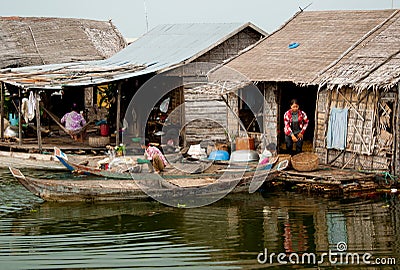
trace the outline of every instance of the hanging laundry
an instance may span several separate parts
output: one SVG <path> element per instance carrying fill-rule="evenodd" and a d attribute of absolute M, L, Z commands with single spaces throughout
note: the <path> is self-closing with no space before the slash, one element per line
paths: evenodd
<path fill-rule="evenodd" d="M 31 91 L 29 96 L 28 105 L 28 118 L 30 122 L 35 116 L 36 99 L 34 96 L 33 91 Z"/>
<path fill-rule="evenodd" d="M 28 115 L 28 98 L 23 98 L 21 102 L 21 112 L 23 119 L 24 117 L 25 123 L 28 123 L 29 120 Z"/>
<path fill-rule="evenodd" d="M 348 110 L 347 108 L 344 109 L 332 108 L 330 115 L 328 126 L 327 137 L 327 149 L 333 149 L 344 150 L 346 147 L 347 134 Z"/>
<path fill-rule="evenodd" d="M 164 113 L 166 113 L 168 110 L 170 99 L 169 97 L 163 101 L 160 106 L 160 111 Z"/>

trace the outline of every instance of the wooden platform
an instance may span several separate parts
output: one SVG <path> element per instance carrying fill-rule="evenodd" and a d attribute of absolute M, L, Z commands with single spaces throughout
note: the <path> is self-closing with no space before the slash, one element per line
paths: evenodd
<path fill-rule="evenodd" d="M 42 139 L 42 152 L 53 152 L 54 145 L 64 151 L 82 151 L 86 152 L 97 151 L 105 150 L 105 147 L 93 147 L 89 145 L 88 138 L 83 142 L 74 141 L 69 135 L 62 136 L 46 137 Z M 0 150 L 7 151 L 24 152 L 37 153 L 39 152 L 37 140 L 36 138 L 24 138 L 21 144 L 17 141 L 9 141 L 11 140 L 0 141 Z M 116 144 L 112 139 L 110 144 Z"/>
<path fill-rule="evenodd" d="M 356 191 L 368 191 L 375 190 L 380 186 L 375 182 L 377 174 L 373 173 L 364 173 L 351 170 L 345 170 L 337 168 L 324 166 L 320 166 L 317 171 L 307 172 L 300 172 L 292 169 L 283 171 L 274 179 L 277 181 L 292 185 L 304 190 L 318 192 L 329 192 L 344 193 Z"/>

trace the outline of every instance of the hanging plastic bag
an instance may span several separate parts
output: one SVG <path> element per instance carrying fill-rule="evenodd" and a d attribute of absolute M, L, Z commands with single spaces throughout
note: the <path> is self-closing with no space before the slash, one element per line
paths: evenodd
<path fill-rule="evenodd" d="M 163 101 L 160 106 L 160 111 L 164 113 L 166 113 L 168 110 L 170 99 L 169 97 Z"/>

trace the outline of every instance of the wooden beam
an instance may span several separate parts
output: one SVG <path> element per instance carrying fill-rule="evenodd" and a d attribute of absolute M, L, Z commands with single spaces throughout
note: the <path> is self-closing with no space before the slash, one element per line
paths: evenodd
<path fill-rule="evenodd" d="M 19 144 L 21 147 L 22 143 L 22 126 L 21 122 L 22 112 L 21 114 L 22 106 L 22 102 L 21 89 L 19 89 L 19 94 L 18 96 L 19 100 L 18 111 L 18 130 Z"/>
<path fill-rule="evenodd" d="M 357 153 L 354 153 L 350 159 L 340 168 L 343 169 L 346 167 L 347 167 L 348 164 L 356 157 Z"/>
<path fill-rule="evenodd" d="M 246 134 L 247 132 L 246 127 L 244 125 L 237 114 L 234 111 L 229 104 L 228 100 L 222 95 L 221 96 L 222 100 L 223 100 L 228 108 L 231 112 L 233 116 L 237 119 L 240 126 L 244 131 Z M 230 135 L 229 133 L 228 136 L 231 141 Z M 240 131 L 239 129 L 239 133 L 240 135 Z"/>
<path fill-rule="evenodd" d="M 363 121 L 365 121 L 364 117 L 362 117 L 362 116 L 358 111 L 356 107 L 350 102 L 352 101 L 349 101 L 339 90 L 337 91 L 340 96 L 351 106 L 349 107 L 352 107 L 356 113 L 361 119 Z"/>
<path fill-rule="evenodd" d="M 362 144 L 367 151 L 368 155 L 371 155 L 371 150 L 370 148 L 372 147 L 368 147 L 361 133 L 354 124 L 353 126 L 352 124 L 352 126 L 356 132 L 360 139 Z M 361 153 L 363 153 L 362 148 L 360 152 Z"/>
<path fill-rule="evenodd" d="M 327 155 L 327 164 L 329 165 L 334 163 L 340 156 L 346 152 L 345 150 L 341 150 L 339 154 L 332 160 L 328 162 L 329 158 L 328 154 Z M 328 151 L 326 152 L 328 153 Z"/>
<path fill-rule="evenodd" d="M 0 87 L 1 102 L 0 105 L 0 118 L 1 116 L 0 125 L 0 136 L 3 141 L 4 137 L 4 97 L 4 84 L 5 83 L 1 82 Z"/>
<path fill-rule="evenodd" d="M 37 133 L 38 147 L 40 152 L 42 152 L 42 144 L 41 131 L 40 114 L 40 110 L 39 106 L 40 98 L 38 93 L 36 91 L 35 96 L 36 101 L 35 105 L 36 115 Z"/>
<path fill-rule="evenodd" d="M 120 82 L 118 83 L 117 92 L 118 90 L 117 97 L 117 107 L 116 124 L 116 145 L 119 145 L 120 143 L 120 131 L 119 133 L 120 127 L 120 122 L 121 98 L 122 82 Z"/>
<path fill-rule="evenodd" d="M 395 110 L 393 113 L 394 118 L 393 122 L 394 121 L 393 129 L 394 133 L 393 139 L 394 137 L 394 144 L 393 142 L 394 148 L 393 160 L 396 160 L 392 169 L 393 170 L 392 174 L 398 175 L 400 172 L 400 124 L 399 126 L 400 120 L 400 83 L 398 83 L 397 86 L 397 98 L 395 102 Z"/>

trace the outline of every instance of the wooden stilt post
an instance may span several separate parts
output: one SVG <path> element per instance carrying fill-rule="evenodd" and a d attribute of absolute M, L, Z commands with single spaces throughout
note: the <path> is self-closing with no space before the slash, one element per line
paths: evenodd
<path fill-rule="evenodd" d="M 400 171 L 400 129 L 399 125 L 400 121 L 400 83 L 398 83 L 397 86 L 397 98 L 396 102 L 397 106 L 396 105 L 396 110 L 393 114 L 395 118 L 393 127 L 394 133 L 394 144 L 393 142 L 394 148 L 394 155 L 393 159 L 395 160 L 393 168 L 393 174 L 398 175 L 399 175 Z"/>
<path fill-rule="evenodd" d="M 120 143 L 120 131 L 119 133 L 120 127 L 120 122 L 121 98 L 122 82 L 120 82 L 118 83 L 117 92 L 118 90 L 117 97 L 117 107 L 116 124 L 116 145 L 119 145 Z"/>
<path fill-rule="evenodd" d="M 42 146 L 41 131 L 40 114 L 40 103 L 39 105 L 40 98 L 38 92 L 35 92 L 35 97 L 36 101 L 35 106 L 36 120 L 37 132 L 38 148 L 41 153 L 42 151 Z"/>
<path fill-rule="evenodd" d="M 0 103 L 1 108 L 0 115 L 1 113 L 0 130 L 0 134 L 2 141 L 4 138 L 4 97 L 4 84 L 2 81 L 0 85 L 1 105 Z"/>
<path fill-rule="evenodd" d="M 21 89 L 19 89 L 19 93 L 18 98 L 19 98 L 18 111 L 18 135 L 19 141 L 18 143 L 21 147 L 22 143 L 22 126 L 21 122 L 22 114 L 21 112 L 22 108 L 22 100 Z"/>

